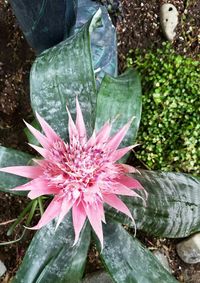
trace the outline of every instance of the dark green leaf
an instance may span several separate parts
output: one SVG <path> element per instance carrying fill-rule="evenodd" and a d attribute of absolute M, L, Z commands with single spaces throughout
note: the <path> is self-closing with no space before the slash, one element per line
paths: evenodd
<path fill-rule="evenodd" d="M 75 283 L 79 282 L 83 274 L 90 242 L 90 229 L 89 225 L 85 225 L 79 239 L 78 243 L 73 247 L 74 237 L 74 231 L 70 214 L 59 226 L 55 232 L 55 220 L 36 233 L 27 251 L 23 261 L 17 274 L 12 283 L 28 282 L 26 283 Z"/>
<path fill-rule="evenodd" d="M 34 157 L 29 154 L 16 150 L 0 146 L 0 167 L 14 166 L 19 165 L 26 165 L 32 161 L 30 160 Z M 0 173 L 0 191 L 12 193 L 13 194 L 22 195 L 27 194 L 23 192 L 19 192 L 8 190 L 10 189 L 23 184 L 27 182 L 27 180 L 28 179 L 17 176 L 10 174 L 4 173 Z"/>
<path fill-rule="evenodd" d="M 77 0 L 24 0 L 9 0 L 10 3 L 19 22 L 23 32 L 27 40 L 32 48 L 38 53 L 61 42 L 64 38 L 68 36 L 71 30 L 75 23 L 76 17 L 76 12 Z"/>
<path fill-rule="evenodd" d="M 116 34 L 115 29 L 111 21 L 106 8 L 98 3 L 94 1 L 88 0 L 78 0 L 78 4 L 77 19 L 75 29 L 75 31 L 79 30 L 81 26 L 87 22 L 96 11 L 100 8 L 102 13 L 102 23 L 94 31 L 91 35 L 91 45 L 93 64 L 95 72 L 95 75 L 97 79 L 97 82 L 99 85 L 105 73 L 107 73 L 113 76 L 117 76 L 117 49 Z"/>
<path fill-rule="evenodd" d="M 89 31 L 98 19 L 95 14 L 92 21 L 88 22 L 81 30 L 72 37 L 52 48 L 42 53 L 36 60 L 32 67 L 30 85 L 31 83 L 31 99 L 33 110 L 39 112 L 45 119 L 63 139 L 67 139 L 67 133 L 68 117 L 66 109 L 66 102 L 68 105 L 73 117 L 74 117 L 76 112 L 75 103 L 75 98 L 78 94 L 80 104 L 83 111 L 87 128 L 90 133 L 93 128 L 94 120 L 94 110 L 96 103 L 96 89 L 90 50 L 90 40 Z"/>
<path fill-rule="evenodd" d="M 145 207 L 140 199 L 129 197 L 123 199 L 127 205 L 129 207 L 136 222 L 136 226 L 141 229 L 152 235 L 173 238 L 185 237 L 200 230 L 200 181 L 199 179 L 186 174 L 176 173 L 170 173 L 147 171 L 140 171 L 142 175 L 138 174 L 131 175 L 138 180 L 139 180 L 148 193 L 148 199 Z M 108 213 L 117 220 L 122 223 L 132 224 L 127 217 L 118 213 L 112 209 L 108 208 Z"/>
<path fill-rule="evenodd" d="M 109 272 L 113 279 L 117 283 L 158 283 L 162 282 L 171 283 L 175 283 L 177 282 L 174 277 L 170 275 L 158 261 L 152 253 L 140 243 L 137 239 L 130 236 L 128 232 L 119 224 L 109 221 L 104 227 L 104 248 L 100 255 L 104 263 L 106 268 Z"/>
<path fill-rule="evenodd" d="M 107 75 L 104 78 L 101 85 L 97 100 L 97 105 L 96 122 L 95 126 L 97 130 L 109 119 L 113 120 L 118 114 L 119 116 L 114 124 L 114 128 L 118 129 L 128 122 L 134 115 L 135 119 L 133 121 L 129 131 L 121 144 L 124 146 L 132 145 L 136 137 L 140 121 L 141 115 L 141 109 L 142 105 L 141 96 L 141 86 L 139 76 L 134 70 L 130 69 L 129 70 L 117 78 L 113 78 Z"/>

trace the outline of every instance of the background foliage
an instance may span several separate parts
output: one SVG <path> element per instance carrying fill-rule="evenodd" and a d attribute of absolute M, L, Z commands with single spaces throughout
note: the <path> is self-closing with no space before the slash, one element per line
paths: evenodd
<path fill-rule="evenodd" d="M 128 58 L 127 63 L 136 67 L 140 73 L 142 78 L 143 96 L 143 110 L 141 124 L 137 141 L 142 144 L 142 149 L 136 154 L 152 169 L 159 169 L 167 171 L 179 171 L 196 174 L 200 174 L 200 153 L 199 148 L 200 144 L 199 140 L 200 130 L 200 102 L 199 98 L 200 80 L 200 62 L 180 55 L 177 55 L 169 44 L 163 44 L 162 48 L 155 51 L 150 51 L 143 55 L 137 51 L 135 60 Z"/>

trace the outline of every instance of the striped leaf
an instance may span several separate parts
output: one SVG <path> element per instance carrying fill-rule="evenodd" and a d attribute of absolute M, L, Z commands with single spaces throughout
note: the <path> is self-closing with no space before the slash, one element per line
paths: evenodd
<path fill-rule="evenodd" d="M 130 236 L 128 232 L 119 224 L 112 222 L 108 220 L 106 225 L 104 225 L 104 248 L 102 251 L 98 250 L 106 268 L 110 274 L 112 278 L 115 283 L 155 283 L 159 282 L 174 283 L 178 283 L 173 276 L 168 273 L 151 252 L 142 245 L 137 239 Z"/>
<path fill-rule="evenodd" d="M 87 253 L 90 242 L 90 228 L 87 224 L 84 227 L 77 244 L 73 247 L 74 237 L 74 233 L 72 221 L 70 215 L 68 215 L 55 232 L 55 221 L 52 222 L 44 227 L 36 233 L 26 253 L 22 263 L 12 283 L 18 283 L 22 282 L 33 283 L 74 283 L 78 283 L 82 277 L 87 257 Z"/>
<path fill-rule="evenodd" d="M 136 198 L 123 198 L 124 201 L 130 209 L 135 220 L 138 229 L 141 229 L 152 235 L 164 237 L 177 238 L 185 237 L 200 230 L 200 179 L 186 174 L 176 173 L 171 173 L 147 171 L 140 171 L 142 174 L 134 174 L 133 177 L 140 181 L 148 194 L 148 199 L 145 206 L 143 202 Z M 107 211 L 110 216 L 122 223 L 132 224 L 128 218 L 108 207 Z"/>

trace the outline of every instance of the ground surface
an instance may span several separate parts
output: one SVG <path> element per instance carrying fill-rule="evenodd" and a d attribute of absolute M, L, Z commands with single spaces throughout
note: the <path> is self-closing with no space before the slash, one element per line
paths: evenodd
<path fill-rule="evenodd" d="M 31 110 L 29 100 L 28 80 L 31 63 L 34 58 L 34 54 L 28 46 L 23 38 L 21 33 L 16 24 L 8 4 L 0 0 L 0 35 L 1 39 L 0 52 L 0 145 L 28 151 L 28 147 L 25 142 L 26 141 L 23 131 L 24 126 L 21 119 L 31 120 Z M 151 0 L 137 0 L 133 1 L 127 0 L 121 0 L 120 17 L 117 17 L 118 45 L 120 70 L 122 71 L 125 66 L 125 59 L 130 49 L 141 48 L 141 49 L 154 48 L 159 47 L 164 39 L 160 26 L 159 19 L 159 14 L 160 4 L 165 1 Z M 169 2 L 175 4 L 180 14 L 179 25 L 177 29 L 177 35 L 174 46 L 177 52 L 185 54 L 192 57 L 197 57 L 200 50 L 199 44 L 200 20 L 200 0 L 194 1 L 188 1 L 174 0 Z M 175 242 L 167 240 L 161 241 L 157 239 L 151 239 L 143 234 L 138 234 L 139 238 L 148 246 L 152 249 L 157 249 L 161 250 L 165 253 L 169 260 L 174 273 L 180 282 L 196 283 L 200 282 L 200 276 L 198 277 L 200 270 L 200 265 L 187 265 L 182 263 L 176 254 L 175 249 Z M 21 235 L 21 228 L 17 229 L 14 236 L 7 237 L 6 233 L 9 226 L 7 222 L 16 218 L 27 202 L 27 200 L 22 198 L 16 198 L 0 193 L 0 242 L 16 239 Z M 4 261 L 8 271 L 3 281 L 4 283 L 8 282 L 20 263 L 31 235 L 28 235 L 22 242 L 0 248 L 0 259 Z M 90 263 L 86 270 L 93 271 L 101 267 L 96 250 L 92 248 L 88 258 Z M 185 280 L 183 275 L 187 271 L 189 279 Z M 116 18 L 114 15 L 114 20 L 116 24 Z"/>
<path fill-rule="evenodd" d="M 123 13 L 121 20 L 117 22 L 118 42 L 118 49 L 120 69 L 124 69 L 126 60 L 129 50 L 139 48 L 143 50 L 160 47 L 165 38 L 164 38 L 160 24 L 160 18 L 159 14 L 161 3 L 170 3 L 175 5 L 179 13 L 179 23 L 176 30 L 176 37 L 173 46 L 177 52 L 195 58 L 200 55 L 200 0 L 189 0 L 191 1 L 175 0 L 168 1 L 162 0 L 137 0 L 133 1 L 125 0 L 121 0 Z"/>

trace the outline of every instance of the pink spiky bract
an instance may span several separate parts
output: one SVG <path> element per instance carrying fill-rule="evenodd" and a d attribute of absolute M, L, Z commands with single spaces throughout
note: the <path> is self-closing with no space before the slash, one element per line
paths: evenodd
<path fill-rule="evenodd" d="M 132 146 L 121 149 L 117 149 L 127 132 L 130 126 L 130 121 L 118 131 L 114 136 L 110 137 L 110 132 L 112 125 L 110 122 L 106 122 L 102 128 L 95 135 L 95 131 L 91 138 L 87 139 L 86 129 L 78 99 L 76 99 L 76 106 L 77 112 L 76 123 L 73 122 L 70 113 L 67 108 L 69 119 L 68 123 L 69 143 L 65 143 L 55 132 L 39 114 L 35 114 L 45 134 L 43 134 L 26 123 L 29 129 L 38 140 L 43 147 L 39 147 L 31 145 L 44 159 L 37 161 L 37 164 L 33 166 L 17 166 L 1 168 L 0 171 L 22 176 L 33 180 L 24 185 L 13 189 L 29 191 L 28 196 L 33 199 L 43 195 L 53 195 L 54 197 L 34 229 L 38 229 L 45 225 L 53 219 L 58 217 L 57 227 L 72 207 L 72 216 L 75 235 L 75 245 L 78 240 L 81 231 L 87 217 L 90 223 L 99 239 L 103 248 L 103 237 L 102 224 L 105 220 L 103 204 L 106 203 L 133 219 L 131 213 L 128 208 L 117 195 L 135 196 L 140 197 L 133 189 L 144 189 L 139 182 L 126 174 L 135 172 L 134 168 L 128 165 L 115 163 L 135 146 Z"/>

